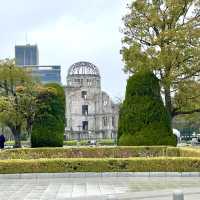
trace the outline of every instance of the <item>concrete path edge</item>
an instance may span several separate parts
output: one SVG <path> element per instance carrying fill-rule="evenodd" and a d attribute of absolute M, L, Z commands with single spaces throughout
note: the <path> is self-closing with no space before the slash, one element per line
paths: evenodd
<path fill-rule="evenodd" d="M 0 174 L 0 179 L 30 179 L 49 178 L 70 178 L 97 177 L 200 177 L 200 172 L 101 172 L 97 173 L 93 172 L 80 172 L 72 173 L 66 172 L 68 173 L 31 173 L 11 174 Z"/>

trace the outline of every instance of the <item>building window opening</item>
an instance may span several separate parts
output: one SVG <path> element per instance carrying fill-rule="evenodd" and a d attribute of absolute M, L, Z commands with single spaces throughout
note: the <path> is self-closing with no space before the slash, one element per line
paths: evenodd
<path fill-rule="evenodd" d="M 83 121 L 82 124 L 82 130 L 84 131 L 88 131 L 88 121 Z"/>
<path fill-rule="evenodd" d="M 89 79 L 87 79 L 87 85 L 90 86 L 92 85 L 92 81 Z"/>
<path fill-rule="evenodd" d="M 103 104 L 105 107 L 108 103 L 108 100 L 106 98 L 103 102 Z"/>
<path fill-rule="evenodd" d="M 74 79 L 74 82 L 78 84 L 80 84 L 80 79 Z"/>
<path fill-rule="evenodd" d="M 86 91 L 82 91 L 81 94 L 82 98 L 85 99 L 87 98 L 87 92 Z"/>
<path fill-rule="evenodd" d="M 108 124 L 108 117 L 103 117 L 103 125 L 105 128 Z"/>
<path fill-rule="evenodd" d="M 88 115 L 88 105 L 82 105 L 82 115 Z"/>
<path fill-rule="evenodd" d="M 115 117 L 113 115 L 112 120 L 112 127 L 115 127 Z"/>

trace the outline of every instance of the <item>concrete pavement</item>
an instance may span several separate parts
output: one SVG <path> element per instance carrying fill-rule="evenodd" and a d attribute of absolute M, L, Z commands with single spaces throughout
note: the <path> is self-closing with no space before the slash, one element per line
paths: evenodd
<path fill-rule="evenodd" d="M 75 200 L 107 200 L 111 199 L 134 200 L 138 199 L 151 200 L 172 200 L 172 194 L 175 189 L 182 189 L 185 194 L 185 200 L 195 200 L 200 199 L 200 177 L 96 177 L 62 178 L 48 178 L 48 174 L 45 178 L 30 178 L 30 177 L 18 179 L 14 178 L 0 178 L 0 200 L 66 200 L 70 199 Z"/>

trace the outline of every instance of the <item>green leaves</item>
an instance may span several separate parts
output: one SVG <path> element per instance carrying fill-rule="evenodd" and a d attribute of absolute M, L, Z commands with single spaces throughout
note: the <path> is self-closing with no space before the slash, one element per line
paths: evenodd
<path fill-rule="evenodd" d="M 31 75 L 29 71 L 25 70 L 24 68 L 15 66 L 14 60 L 4 59 L 6 60 L 0 60 L 0 121 L 4 126 L 8 126 L 17 140 L 16 141 L 16 146 L 20 147 L 19 141 L 17 142 L 18 138 L 20 141 L 20 136 L 22 127 L 26 127 L 27 132 L 31 131 L 31 126 L 35 116 L 36 108 L 36 100 L 38 83 L 34 80 L 33 80 Z"/>
<path fill-rule="evenodd" d="M 33 131 L 31 137 L 31 141 L 32 147 L 53 146 L 53 147 L 58 146 L 62 146 L 63 144 L 64 133 L 65 113 L 65 96 L 63 88 L 60 85 L 56 84 L 47 84 L 40 92 L 38 95 L 37 100 L 37 106 L 36 119 L 33 124 Z"/>
<path fill-rule="evenodd" d="M 153 73 L 147 71 L 135 73 L 132 77 L 130 77 L 127 83 L 126 92 L 126 96 L 120 111 L 118 130 L 118 144 L 123 146 L 130 145 L 176 145 L 176 141 L 175 136 L 172 135 L 170 116 L 163 104 L 160 93 L 160 88 L 158 80 Z"/>
<path fill-rule="evenodd" d="M 165 88 L 174 92 L 169 96 L 165 96 L 165 100 L 169 103 L 172 99 L 174 94 L 179 91 L 175 90 L 184 82 L 192 79 L 198 75 L 200 71 L 200 29 L 199 25 L 200 17 L 200 4 L 198 0 L 155 0 L 151 1 L 143 0 L 135 0 L 129 8 L 128 14 L 123 17 L 124 25 L 123 34 L 124 32 L 123 46 L 121 51 L 125 64 L 124 71 L 134 73 L 140 71 L 149 70 L 155 73 L 160 82 L 165 94 L 166 94 Z M 173 104 L 175 110 L 178 105 Z M 169 111 L 174 110 L 167 107 Z M 171 107 L 171 105 L 166 104 L 167 106 Z"/>

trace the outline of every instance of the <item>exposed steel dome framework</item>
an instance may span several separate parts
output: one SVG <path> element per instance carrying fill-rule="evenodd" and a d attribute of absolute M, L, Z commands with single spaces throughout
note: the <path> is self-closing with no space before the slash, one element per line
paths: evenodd
<path fill-rule="evenodd" d="M 68 71 L 68 76 L 79 75 L 89 75 L 98 76 L 100 77 L 99 69 L 93 64 L 89 62 L 81 61 L 83 62 L 79 62 L 75 63 L 71 66 L 70 67 Z"/>

